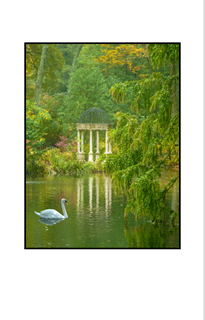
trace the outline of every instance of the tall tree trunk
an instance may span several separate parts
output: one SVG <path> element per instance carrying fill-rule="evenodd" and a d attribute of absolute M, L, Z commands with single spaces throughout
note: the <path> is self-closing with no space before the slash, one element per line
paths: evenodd
<path fill-rule="evenodd" d="M 177 104 L 176 88 L 175 83 L 175 79 L 173 79 L 171 83 L 171 93 L 172 103 L 171 118 L 172 118 L 178 113 Z M 173 59 L 172 62 L 171 60 L 169 64 L 170 70 L 170 76 L 174 76 L 175 74 L 175 62 Z"/>
<path fill-rule="evenodd" d="M 70 92 L 72 80 L 75 69 L 76 63 L 79 56 L 81 50 L 83 46 L 83 44 L 78 44 L 77 47 L 76 53 L 73 60 L 72 67 L 70 74 L 70 77 L 68 87 L 67 94 L 71 93 Z"/>
<path fill-rule="evenodd" d="M 146 44 L 142 44 L 143 47 L 146 53 L 146 55 L 149 66 L 151 74 L 153 74 L 153 69 L 152 68 L 151 61 L 148 49 Z"/>
<path fill-rule="evenodd" d="M 40 105 L 41 90 L 42 86 L 43 78 L 45 67 L 47 55 L 49 44 L 43 44 L 41 59 L 40 64 L 38 70 L 36 82 L 35 93 L 35 101 L 38 106 Z"/>

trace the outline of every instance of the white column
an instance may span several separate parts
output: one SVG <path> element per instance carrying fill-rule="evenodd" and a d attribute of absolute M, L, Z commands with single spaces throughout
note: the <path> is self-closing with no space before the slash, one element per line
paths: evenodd
<path fill-rule="evenodd" d="M 108 130 L 106 130 L 105 144 L 106 150 L 105 149 L 105 154 L 109 153 L 108 152 Z"/>
<path fill-rule="evenodd" d="M 90 130 L 90 153 L 92 153 L 92 130 Z"/>
<path fill-rule="evenodd" d="M 80 132 L 81 131 L 77 130 L 77 136 L 78 134 L 77 139 L 77 143 L 78 153 L 80 153 Z"/>
<path fill-rule="evenodd" d="M 92 130 L 90 130 L 90 148 L 89 157 L 89 161 L 93 162 L 93 158 L 92 145 Z"/>
<path fill-rule="evenodd" d="M 96 157 L 96 161 L 98 159 L 100 154 L 99 149 L 99 131 L 96 131 L 96 142 L 97 146 Z"/>
<path fill-rule="evenodd" d="M 112 154 L 111 145 L 111 143 L 109 143 L 109 153 Z"/>
<path fill-rule="evenodd" d="M 81 152 L 84 152 L 84 131 L 81 131 Z"/>
<path fill-rule="evenodd" d="M 96 131 L 96 135 L 97 145 L 97 153 L 99 153 L 99 131 Z"/>

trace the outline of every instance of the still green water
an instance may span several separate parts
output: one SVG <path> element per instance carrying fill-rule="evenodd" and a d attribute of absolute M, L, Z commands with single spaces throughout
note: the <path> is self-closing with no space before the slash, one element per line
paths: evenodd
<path fill-rule="evenodd" d="M 157 227 L 150 222 L 149 216 L 137 221 L 132 213 L 129 214 L 128 223 L 124 221 L 124 210 L 126 203 L 126 196 L 121 192 L 115 193 L 110 176 L 103 174 L 94 174 L 81 177 L 80 178 L 67 176 L 50 176 L 42 178 L 33 178 L 27 177 L 26 186 L 26 248 L 179 248 L 179 218 L 174 227 L 168 221 L 165 225 Z M 40 217 L 34 213 L 34 210 L 38 212 L 47 209 L 54 209 L 62 214 L 62 210 L 60 200 L 63 196 L 68 202 L 66 209 L 68 214 L 68 218 L 60 221 L 41 221 Z M 175 185 L 167 197 L 167 205 L 179 213 L 179 185 Z M 176 172 L 169 172 L 163 175 L 162 184 L 169 178 L 175 176 Z"/>

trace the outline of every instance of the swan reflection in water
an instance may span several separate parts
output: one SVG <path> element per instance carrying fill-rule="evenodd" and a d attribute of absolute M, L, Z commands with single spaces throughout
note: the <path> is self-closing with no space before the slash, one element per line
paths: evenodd
<path fill-rule="evenodd" d="M 63 219 L 48 219 L 42 218 L 39 220 L 42 224 L 49 225 L 53 225 L 59 223 L 61 221 L 63 221 Z"/>

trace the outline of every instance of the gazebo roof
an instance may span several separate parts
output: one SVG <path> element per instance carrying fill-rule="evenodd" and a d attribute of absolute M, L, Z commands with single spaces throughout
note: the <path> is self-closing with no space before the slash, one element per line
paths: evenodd
<path fill-rule="evenodd" d="M 100 124 L 111 124 L 110 118 L 109 117 L 107 113 L 101 109 L 97 108 L 91 108 L 82 113 L 78 122 L 80 124 Z"/>

